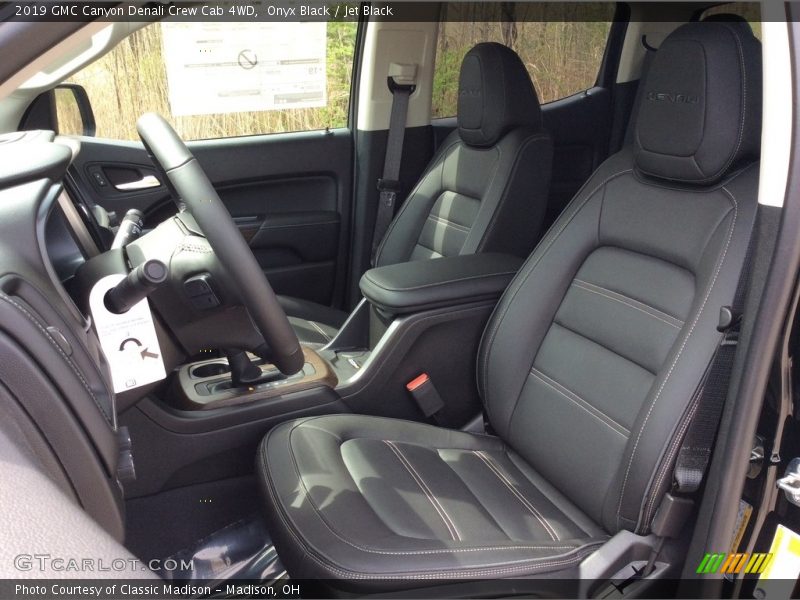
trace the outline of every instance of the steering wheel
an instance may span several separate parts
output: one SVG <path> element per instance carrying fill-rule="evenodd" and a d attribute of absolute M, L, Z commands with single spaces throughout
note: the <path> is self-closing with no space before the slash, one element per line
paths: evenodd
<path fill-rule="evenodd" d="M 247 244 L 202 168 L 170 124 L 158 114 L 146 113 L 137 121 L 137 129 L 144 144 L 157 166 L 165 175 L 176 198 L 182 200 L 207 239 L 220 263 L 238 285 L 241 299 L 251 318 L 270 349 L 270 359 L 282 373 L 289 375 L 299 372 L 304 366 L 303 353 L 297 337 L 264 274 Z"/>

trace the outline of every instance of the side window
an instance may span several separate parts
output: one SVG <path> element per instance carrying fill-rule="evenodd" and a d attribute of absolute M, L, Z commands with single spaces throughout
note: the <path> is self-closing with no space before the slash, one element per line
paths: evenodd
<path fill-rule="evenodd" d="M 476 44 L 482 42 L 498 42 L 510 47 L 518 53 L 528 70 L 542 103 L 551 102 L 595 86 L 615 10 L 614 3 L 599 3 L 568 5 L 504 2 L 500 3 L 448 3 L 444 5 L 437 44 L 433 89 L 432 118 L 450 117 L 456 115 L 459 69 L 464 55 Z"/>
<path fill-rule="evenodd" d="M 125 140 L 138 140 L 135 122 L 145 112 L 158 112 L 167 118 L 183 138 L 188 140 L 314 130 L 347 126 L 357 27 L 355 22 L 211 23 L 187 23 L 166 22 L 151 24 L 135 32 L 104 56 L 73 76 L 69 82 L 85 86 L 95 115 L 98 137 Z"/>

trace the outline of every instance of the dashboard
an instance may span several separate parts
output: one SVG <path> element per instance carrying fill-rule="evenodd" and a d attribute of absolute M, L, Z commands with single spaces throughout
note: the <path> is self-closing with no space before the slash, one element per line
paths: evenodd
<path fill-rule="evenodd" d="M 83 303 L 74 292 L 72 283 L 81 266 L 107 249 L 105 240 L 110 238 L 112 232 L 101 227 L 93 211 L 73 182 L 69 174 L 69 167 L 80 149 L 80 143 L 73 138 L 61 137 L 49 131 L 27 131 L 0 135 L 0 237 L 7 244 L 0 267 L 19 273 L 25 273 L 38 264 L 39 287 L 51 287 L 69 311 L 84 324 L 89 323 L 86 311 L 79 308 Z M 34 242 L 39 251 L 36 256 L 25 256 L 23 249 Z M 4 215 L 2 208 L 13 210 Z M 24 266 L 14 263 L 24 260 Z"/>
<path fill-rule="evenodd" d="M 67 489 L 86 510 L 109 531 L 121 537 L 124 527 L 121 494 L 115 478 L 119 453 L 116 398 L 99 340 L 79 297 L 67 295 L 73 280 L 78 279 L 80 269 L 99 249 L 92 244 L 87 222 L 81 218 L 75 200 L 64 185 L 77 145 L 57 139 L 52 131 L 29 131 L 0 135 L 0 375 L 3 399 L 10 400 L 4 406 L 22 407 L 46 440 L 60 464 L 58 478 L 68 473 L 71 481 Z"/>

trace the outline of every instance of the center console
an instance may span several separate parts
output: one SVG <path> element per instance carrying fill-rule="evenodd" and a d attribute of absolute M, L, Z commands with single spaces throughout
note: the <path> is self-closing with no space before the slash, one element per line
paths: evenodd
<path fill-rule="evenodd" d="M 370 269 L 359 282 L 364 296 L 332 341 L 323 347 L 304 346 L 305 364 L 301 372 L 286 378 L 268 364 L 258 365 L 263 374 L 257 385 L 233 387 L 226 358 L 214 356 L 177 367 L 166 389 L 140 401 L 119 418 L 133 432 L 138 479 L 126 486 L 126 494 L 135 497 L 182 485 L 251 473 L 254 454 L 266 431 L 280 423 L 297 417 L 346 412 L 433 422 L 453 428 L 462 427 L 481 413 L 475 378 L 475 364 L 483 329 L 495 305 L 522 263 L 519 258 L 496 254 L 478 254 L 414 262 Z M 444 406 L 428 417 L 405 386 L 424 373 L 435 386 Z"/>
<path fill-rule="evenodd" d="M 254 355 L 248 357 L 260 370 L 262 374 L 257 383 L 238 387 L 233 384 L 230 367 L 226 358 L 219 358 L 192 363 L 179 368 L 174 379 L 177 405 L 187 410 L 207 410 L 250 403 L 273 398 L 285 394 L 320 387 L 335 388 L 338 382 L 337 376 L 329 364 L 313 348 L 303 347 L 305 361 L 303 368 L 300 372 L 290 376 L 283 376 L 274 365 L 268 364 Z"/>
<path fill-rule="evenodd" d="M 179 368 L 173 384 L 174 406 L 184 410 L 209 410 L 242 405 L 316 389 L 332 389 L 353 412 L 414 419 L 424 418 L 404 385 L 422 373 L 428 374 L 441 393 L 446 405 L 437 420 L 452 426 L 460 426 L 478 411 L 478 400 L 474 384 L 474 361 L 483 327 L 496 302 L 523 261 L 513 256 L 487 253 L 397 264 L 368 270 L 359 283 L 364 298 L 332 341 L 322 348 L 304 347 L 305 363 L 303 371 L 288 377 L 282 376 L 271 364 L 258 365 L 264 376 L 257 385 L 234 387 L 226 359 L 218 358 L 192 363 Z"/>

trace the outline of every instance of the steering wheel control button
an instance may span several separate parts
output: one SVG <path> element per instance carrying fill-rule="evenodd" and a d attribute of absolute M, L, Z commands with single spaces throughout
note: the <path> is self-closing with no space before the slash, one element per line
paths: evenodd
<path fill-rule="evenodd" d="M 205 273 L 191 277 L 185 280 L 184 285 L 184 289 L 189 297 L 194 297 L 203 295 L 208 293 L 212 293 L 212 289 L 209 282 L 211 278 L 210 274 Z"/>
<path fill-rule="evenodd" d="M 220 306 L 221 303 L 214 292 L 210 284 L 211 276 L 207 273 L 203 273 L 192 277 L 184 281 L 184 289 L 193 307 L 198 310 L 206 310 Z"/>

